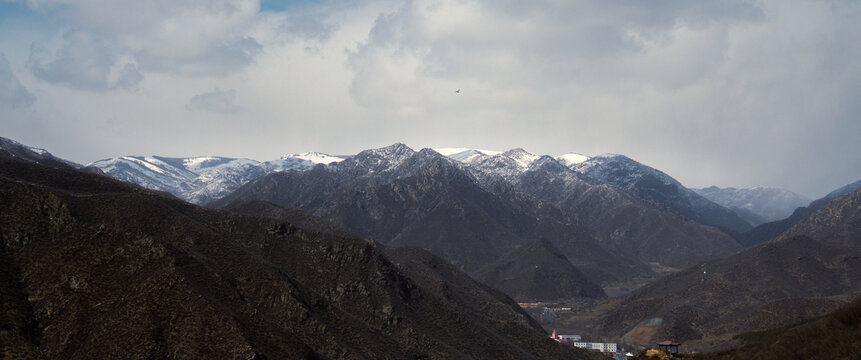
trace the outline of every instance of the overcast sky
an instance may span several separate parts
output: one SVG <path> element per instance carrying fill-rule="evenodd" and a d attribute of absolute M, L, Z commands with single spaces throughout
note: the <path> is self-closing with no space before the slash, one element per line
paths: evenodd
<path fill-rule="evenodd" d="M 0 0 L 0 134 L 80 163 L 124 155 L 217 155 L 272 160 L 285 153 L 316 151 L 344 155 L 401 141 L 412 147 L 472 147 L 499 150 L 520 147 L 539 155 L 620 153 L 664 171 L 688 186 L 780 186 L 814 198 L 861 177 L 861 2 L 833 0 L 691 1 L 497 1 L 300 1 L 216 0 Z"/>

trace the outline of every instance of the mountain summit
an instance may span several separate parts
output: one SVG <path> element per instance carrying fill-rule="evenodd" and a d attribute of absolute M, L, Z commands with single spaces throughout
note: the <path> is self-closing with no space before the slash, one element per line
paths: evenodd
<path fill-rule="evenodd" d="M 736 235 L 751 229 L 751 225 L 730 210 L 709 200 L 689 189 L 667 174 L 633 160 L 623 155 L 605 154 L 590 158 L 582 162 L 569 165 L 571 169 L 586 176 L 600 183 L 606 183 L 629 191 L 646 200 L 669 207 L 681 215 L 703 224 L 717 227 L 732 235 Z"/>

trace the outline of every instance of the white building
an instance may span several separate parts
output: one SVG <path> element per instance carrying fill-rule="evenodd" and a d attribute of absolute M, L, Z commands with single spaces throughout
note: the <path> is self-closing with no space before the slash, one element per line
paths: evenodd
<path fill-rule="evenodd" d="M 574 342 L 582 340 L 582 337 L 579 335 L 558 335 L 558 338 L 563 341 L 569 341 Z"/>
<path fill-rule="evenodd" d="M 585 349 L 598 351 L 603 352 L 617 352 L 617 345 L 618 344 L 614 343 L 587 342 L 577 341 L 574 342 L 574 346 Z"/>

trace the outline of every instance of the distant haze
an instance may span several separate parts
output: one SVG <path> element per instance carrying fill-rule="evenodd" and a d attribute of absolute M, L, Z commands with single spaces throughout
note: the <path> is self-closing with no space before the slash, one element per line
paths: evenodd
<path fill-rule="evenodd" d="M 676 1 L 324 1 L 193 0 L 189 1 L 85 0 L 1 0 L 0 5 L 0 134 L 80 163 L 123 155 L 197 156 L 214 155 L 272 160 L 286 153 L 314 151 L 345 155 L 402 141 L 415 149 L 465 147 L 503 151 L 518 147 L 539 155 L 620 153 L 670 174 L 688 187 L 778 186 L 815 198 L 861 177 L 861 2 L 840 0 Z"/>

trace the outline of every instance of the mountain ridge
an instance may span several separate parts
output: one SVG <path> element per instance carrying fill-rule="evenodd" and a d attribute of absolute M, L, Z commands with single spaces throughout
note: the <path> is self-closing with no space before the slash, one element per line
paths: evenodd
<path fill-rule="evenodd" d="M 343 160 L 342 158 L 320 153 L 300 153 L 285 155 L 276 160 L 261 162 L 252 159 L 209 156 L 178 158 L 155 156 L 125 156 L 100 160 L 90 163 L 88 167 L 97 168 L 116 179 L 137 184 L 151 189 L 169 192 L 182 199 L 197 204 L 207 203 L 224 196 L 251 180 L 269 173 L 293 169 L 305 169 L 320 163 L 326 164 Z"/>
<path fill-rule="evenodd" d="M 581 192 L 598 187 L 604 189 L 590 195 L 592 202 L 602 202 L 608 192 L 622 201 L 614 203 L 623 209 L 639 209 L 664 223 L 659 229 L 681 226 L 688 234 L 668 232 L 650 235 L 652 245 L 642 246 L 650 262 L 660 262 L 670 257 L 659 258 L 662 237 L 692 249 L 698 247 L 706 250 L 701 255 L 694 251 L 686 253 L 681 264 L 732 253 L 741 248 L 732 239 L 715 230 L 662 211 L 622 190 L 604 185 L 595 185 L 550 157 L 537 157 L 519 149 L 492 155 L 480 154 L 463 163 L 446 157 L 431 149 L 413 150 L 402 144 L 395 144 L 385 148 L 366 150 L 337 164 L 321 165 L 302 171 L 289 171 L 265 176 L 250 182 L 229 196 L 210 204 L 216 208 L 237 200 L 263 200 L 285 207 L 301 209 L 356 233 L 395 246 L 416 246 L 426 248 L 470 272 L 492 263 L 520 247 L 544 236 L 565 253 L 573 264 L 597 281 L 610 282 L 626 280 L 640 275 L 650 278 L 658 275 L 638 252 L 622 251 L 625 241 L 638 239 L 639 231 L 650 231 L 643 227 L 632 230 L 637 234 L 621 234 L 615 242 L 594 242 L 595 230 L 608 231 L 626 220 L 622 211 L 602 228 L 588 229 L 585 216 L 572 210 L 586 202 L 580 202 L 564 210 L 554 202 L 531 193 L 518 180 L 539 164 L 553 164 L 570 179 L 548 179 L 554 183 L 569 181 L 573 185 L 561 188 L 560 193 L 571 190 Z M 600 218 L 600 214 L 591 213 L 593 218 Z"/>
<path fill-rule="evenodd" d="M 208 210 L 102 176 L 69 169 L 53 169 L 0 158 L 0 200 L 5 210 L 0 216 L 0 261 L 7 270 L 0 277 L 4 290 L 0 318 L 5 330 L 0 333 L 4 355 L 43 358 L 91 357 L 96 358 L 136 357 L 347 358 L 460 357 L 491 358 L 597 358 L 590 353 L 557 345 L 506 296 L 477 285 L 453 268 L 448 272 L 421 273 L 387 260 L 387 250 L 374 242 L 295 226 L 291 222 Z M 447 294 L 423 284 L 446 283 Z M 421 251 L 427 261 L 443 261 Z M 483 311 L 494 313 L 492 320 Z"/>

